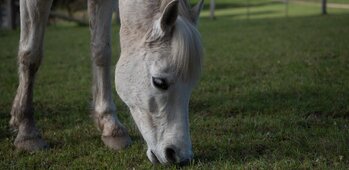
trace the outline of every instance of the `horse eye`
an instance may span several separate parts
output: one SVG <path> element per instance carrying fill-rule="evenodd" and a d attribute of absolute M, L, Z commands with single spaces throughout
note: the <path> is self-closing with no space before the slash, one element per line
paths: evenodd
<path fill-rule="evenodd" d="M 163 90 L 167 90 L 169 88 L 169 84 L 167 83 L 166 79 L 160 78 L 155 78 L 153 77 L 152 79 L 154 86 L 158 88 Z"/>

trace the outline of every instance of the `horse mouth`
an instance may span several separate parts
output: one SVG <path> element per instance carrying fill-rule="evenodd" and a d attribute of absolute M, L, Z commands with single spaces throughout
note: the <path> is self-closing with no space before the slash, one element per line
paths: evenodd
<path fill-rule="evenodd" d="M 154 164 L 159 164 L 160 162 L 156 155 L 155 154 L 152 150 L 148 150 L 148 154 L 147 154 L 150 161 Z"/>

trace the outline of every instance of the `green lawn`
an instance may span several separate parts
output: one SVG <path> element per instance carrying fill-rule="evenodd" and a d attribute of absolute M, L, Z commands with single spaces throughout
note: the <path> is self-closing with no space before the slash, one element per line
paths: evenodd
<path fill-rule="evenodd" d="M 288 18 L 284 17 L 283 6 L 279 4 L 270 4 L 250 9 L 261 13 L 251 15 L 248 21 L 245 15 L 245 9 L 233 7 L 218 9 L 216 21 L 207 19 L 208 11 L 204 11 L 200 26 L 205 49 L 205 58 L 202 78 L 191 99 L 190 112 L 191 133 L 195 157 L 193 163 L 183 169 L 349 169 L 349 11 L 335 10 L 329 16 L 320 16 L 318 11 L 310 6 L 293 6 Z M 113 152 L 104 147 L 99 134 L 89 116 L 90 87 L 91 79 L 89 45 L 89 32 L 87 27 L 55 25 L 48 28 L 45 47 L 45 59 L 37 77 L 34 101 L 37 123 L 50 145 L 50 149 L 34 153 L 17 152 L 12 144 L 15 137 L 8 127 L 10 109 L 17 85 L 16 53 L 19 35 L 19 31 L 0 31 L 0 169 L 19 169 L 30 168 L 45 169 L 49 168 L 64 169 L 68 168 L 77 169 L 147 169 L 153 167 L 145 155 L 146 147 L 130 116 L 127 108 L 114 93 L 118 109 L 118 115 L 128 128 L 134 143 L 129 149 L 118 152 Z M 113 66 L 119 52 L 117 30 L 114 26 L 113 51 Z M 160 169 L 175 169 L 178 167 L 167 167 L 155 166 Z"/>
<path fill-rule="evenodd" d="M 348 0 L 327 0 L 327 3 L 337 3 L 344 4 L 348 4 L 349 2 Z M 302 0 L 300 1 L 304 1 L 315 2 L 320 3 L 323 1 L 321 0 Z M 293 0 L 288 0 L 291 1 Z"/>
<path fill-rule="evenodd" d="M 227 17 L 237 19 L 255 19 L 262 18 L 260 19 L 271 18 L 276 18 L 288 16 L 289 17 L 295 17 L 299 16 L 299 17 L 319 15 L 321 14 L 321 4 L 319 3 L 302 4 L 294 3 L 290 0 L 287 9 L 285 4 L 271 0 L 232 0 L 230 3 L 230 0 L 216 0 L 216 9 L 215 14 L 220 17 Z M 344 9 L 328 8 L 327 10 L 329 14 L 345 14 L 349 12 L 349 9 Z M 209 17 L 210 13 L 208 9 L 209 9 L 209 4 L 206 0 L 205 9 L 202 15 L 204 17 Z M 249 8 L 246 7 L 249 6 Z"/>

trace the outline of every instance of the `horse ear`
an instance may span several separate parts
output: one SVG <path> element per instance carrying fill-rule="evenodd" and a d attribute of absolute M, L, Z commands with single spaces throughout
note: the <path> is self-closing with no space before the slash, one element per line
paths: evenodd
<path fill-rule="evenodd" d="M 162 31 L 166 32 L 170 30 L 174 26 L 178 16 L 178 0 L 174 0 L 169 3 L 168 3 L 164 9 L 161 17 L 160 20 L 161 27 Z"/>
<path fill-rule="evenodd" d="M 192 16 L 192 20 L 195 25 L 196 25 L 199 19 L 199 16 L 204 4 L 204 0 L 200 0 L 197 4 L 197 5 L 194 6 L 191 11 Z"/>

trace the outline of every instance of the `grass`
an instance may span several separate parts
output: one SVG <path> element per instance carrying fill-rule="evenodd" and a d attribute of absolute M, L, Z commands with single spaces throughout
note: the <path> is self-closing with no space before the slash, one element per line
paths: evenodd
<path fill-rule="evenodd" d="M 344 4 L 348 4 L 349 2 L 346 0 L 327 0 L 327 3 L 335 3 Z M 323 1 L 321 0 L 301 0 L 304 1 L 315 2 L 320 3 Z"/>
<path fill-rule="evenodd" d="M 218 18 L 213 21 L 207 18 L 208 11 L 204 11 L 200 26 L 205 47 L 205 55 L 203 76 L 191 99 L 190 110 L 191 133 L 195 156 L 193 164 L 183 169 L 349 169 L 349 13 L 338 9 L 328 16 L 320 16 L 316 10 L 309 6 L 293 6 L 297 10 L 292 17 L 285 18 L 278 3 L 266 6 L 258 6 L 251 10 L 267 11 L 279 9 L 280 13 L 271 15 L 262 13 L 253 15 L 246 21 L 243 9 L 233 9 L 222 8 L 217 11 Z M 147 159 L 145 153 L 146 147 L 131 118 L 126 107 L 114 93 L 118 109 L 118 115 L 128 128 L 134 143 L 129 149 L 118 152 L 111 151 L 104 147 L 99 135 L 88 115 L 89 109 L 91 76 L 90 72 L 89 35 L 89 28 L 57 25 L 48 28 L 46 36 L 45 57 L 37 77 L 34 101 L 37 123 L 52 148 L 35 153 L 28 153 L 16 151 L 12 143 L 16 137 L 8 128 L 9 114 L 17 83 L 16 53 L 19 35 L 19 31 L 0 31 L 0 95 L 0 167 L 4 169 L 21 169 L 28 168 L 45 169 L 49 168 L 56 169 L 145 169 L 154 168 Z M 114 26 L 113 37 L 113 63 L 115 63 L 119 52 L 117 30 Z M 176 167 L 166 167 L 156 166 L 157 169 L 176 169 Z"/>
<path fill-rule="evenodd" d="M 286 7 L 284 3 L 276 2 L 272 0 L 249 0 L 248 4 L 243 0 L 235 0 L 231 2 L 227 0 L 216 1 L 216 9 L 215 14 L 220 17 L 228 17 L 236 19 L 255 19 L 276 18 L 280 18 L 280 17 L 284 18 L 285 16 L 292 17 L 299 17 L 319 15 L 321 14 L 321 7 L 320 3 L 318 4 L 304 4 L 300 5 L 296 3 L 292 3 L 292 0 L 288 5 L 288 9 L 286 12 Z M 329 14 L 342 14 L 348 13 L 349 9 L 342 9 L 328 8 L 327 10 Z M 206 0 L 205 9 L 202 15 L 204 17 L 209 17 L 210 15 L 209 8 L 209 4 Z M 246 7 L 249 6 L 249 8 Z"/>

